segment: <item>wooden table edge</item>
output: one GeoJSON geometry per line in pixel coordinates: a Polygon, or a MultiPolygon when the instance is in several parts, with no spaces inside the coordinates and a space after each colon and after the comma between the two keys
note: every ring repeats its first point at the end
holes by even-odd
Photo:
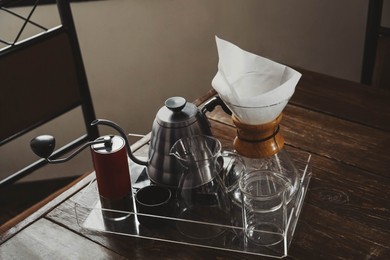
{"type": "Polygon", "coordinates": [[[82,175],[64,187],[58,190],[39,202],[15,217],[0,226],[0,244],[4,243],[5,241],[9,239],[14,235],[44,215],[88,184],[95,176],[94,172],[86,173],[82,175]]]}

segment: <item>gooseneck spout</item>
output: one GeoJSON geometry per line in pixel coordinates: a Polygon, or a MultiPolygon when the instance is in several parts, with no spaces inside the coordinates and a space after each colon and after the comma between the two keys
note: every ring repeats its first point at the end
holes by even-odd
{"type": "Polygon", "coordinates": [[[125,140],[126,146],[127,151],[129,156],[132,161],[140,165],[142,165],[147,166],[148,162],[147,161],[143,161],[139,159],[134,156],[131,150],[131,148],[126,135],[124,131],[120,126],[113,122],[109,120],[103,119],[95,119],[91,124],[92,126],[97,125],[105,125],[113,128],[118,131],[122,138],[125,140]]]}

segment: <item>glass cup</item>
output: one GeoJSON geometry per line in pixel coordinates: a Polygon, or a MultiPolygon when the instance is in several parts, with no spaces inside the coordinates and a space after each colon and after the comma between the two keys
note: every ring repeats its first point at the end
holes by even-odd
{"type": "Polygon", "coordinates": [[[286,198],[289,190],[289,183],[284,176],[275,172],[264,170],[254,170],[243,175],[240,180],[239,185],[242,196],[243,228],[246,238],[257,244],[264,245],[274,245],[282,241],[284,236],[287,218],[286,198]]]}

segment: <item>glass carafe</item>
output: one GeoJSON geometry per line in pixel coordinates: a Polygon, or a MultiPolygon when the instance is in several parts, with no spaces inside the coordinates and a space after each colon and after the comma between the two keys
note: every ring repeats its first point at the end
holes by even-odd
{"type": "Polygon", "coordinates": [[[299,175],[296,168],[284,146],[284,139],[280,132],[280,123],[282,119],[282,115],[281,111],[287,103],[286,101],[269,106],[249,107],[239,106],[231,104],[225,101],[226,105],[233,111],[232,120],[237,128],[237,135],[233,143],[234,149],[244,159],[247,171],[259,169],[262,170],[268,170],[280,174],[285,180],[288,186],[287,198],[287,202],[293,200],[299,187],[299,175]],[[246,123],[255,117],[259,123],[253,124],[246,123]]]}
{"type": "Polygon", "coordinates": [[[188,237],[196,239],[207,239],[214,238],[224,232],[225,228],[219,225],[228,225],[230,222],[229,212],[230,208],[230,203],[227,197],[220,175],[223,169],[223,159],[221,156],[221,144],[216,138],[209,136],[201,136],[197,135],[180,139],[175,143],[171,149],[171,155],[175,156],[182,166],[182,173],[177,192],[177,217],[187,221],[178,221],[177,227],[180,232],[188,237]],[[201,225],[201,223],[213,223],[217,225],[209,226],[201,225]]]}

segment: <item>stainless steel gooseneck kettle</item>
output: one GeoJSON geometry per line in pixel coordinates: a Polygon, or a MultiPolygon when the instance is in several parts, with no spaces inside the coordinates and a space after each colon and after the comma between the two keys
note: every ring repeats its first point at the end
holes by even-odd
{"type": "Polygon", "coordinates": [[[159,110],[153,123],[151,137],[147,167],[148,176],[154,183],[174,188],[178,186],[181,174],[180,173],[181,167],[175,158],[170,155],[170,150],[173,144],[178,140],[184,137],[195,135],[212,135],[209,123],[205,115],[205,111],[212,111],[218,105],[224,105],[222,101],[217,98],[211,100],[203,106],[203,110],[199,110],[193,103],[187,102],[183,97],[172,97],[165,100],[165,105],[159,110]]]}

